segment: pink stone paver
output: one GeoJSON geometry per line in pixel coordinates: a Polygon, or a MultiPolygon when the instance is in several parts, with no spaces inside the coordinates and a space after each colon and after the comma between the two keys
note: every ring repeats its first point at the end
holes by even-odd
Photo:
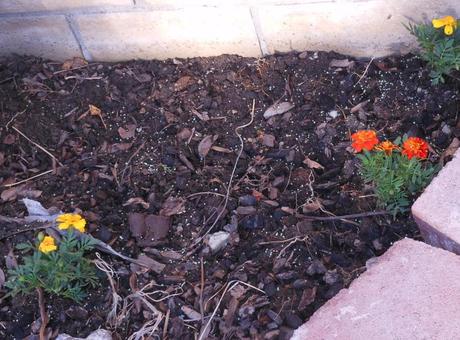
{"type": "Polygon", "coordinates": [[[422,235],[426,242],[434,246],[438,247],[460,254],[460,149],[451,161],[445,166],[417,200],[412,207],[412,214],[418,225],[422,235]]]}
{"type": "Polygon", "coordinates": [[[404,239],[395,243],[384,255],[368,262],[368,269],[347,288],[342,290],[324,305],[302,326],[294,332],[291,340],[447,340],[460,340],[460,257],[450,252],[410,239],[404,239]]]}

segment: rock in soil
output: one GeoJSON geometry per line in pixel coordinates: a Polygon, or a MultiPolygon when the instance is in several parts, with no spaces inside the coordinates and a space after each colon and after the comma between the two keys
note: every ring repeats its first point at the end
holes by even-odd
{"type": "Polygon", "coordinates": [[[210,235],[208,241],[208,245],[210,248],[212,253],[215,254],[226,246],[228,242],[230,237],[230,233],[224,231],[220,231],[210,235]]]}

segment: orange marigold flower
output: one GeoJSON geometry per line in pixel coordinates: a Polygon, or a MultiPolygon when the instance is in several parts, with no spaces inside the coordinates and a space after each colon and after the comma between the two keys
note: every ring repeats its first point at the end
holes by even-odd
{"type": "Polygon", "coordinates": [[[408,159],[412,159],[414,157],[421,159],[423,159],[427,158],[428,154],[428,144],[424,139],[417,137],[409,137],[403,144],[403,149],[402,153],[408,157],[408,159]]]}
{"type": "Polygon", "coordinates": [[[375,149],[381,151],[385,152],[385,154],[390,155],[393,151],[394,150],[398,149],[398,146],[396,145],[390,141],[383,141],[375,147],[375,149]]]}
{"type": "Polygon", "coordinates": [[[56,220],[58,223],[58,228],[62,230],[65,230],[71,227],[83,233],[85,230],[86,220],[83,218],[78,214],[74,214],[66,213],[67,214],[62,214],[58,216],[56,220]]]}
{"type": "Polygon", "coordinates": [[[48,253],[57,250],[57,246],[56,246],[54,238],[50,236],[45,236],[39,245],[39,251],[43,252],[44,253],[48,253]]]}
{"type": "Polygon", "coordinates": [[[352,145],[353,149],[358,152],[361,152],[363,149],[369,151],[373,149],[375,145],[377,145],[379,142],[375,131],[371,130],[361,130],[351,135],[351,138],[353,142],[352,145]]]}

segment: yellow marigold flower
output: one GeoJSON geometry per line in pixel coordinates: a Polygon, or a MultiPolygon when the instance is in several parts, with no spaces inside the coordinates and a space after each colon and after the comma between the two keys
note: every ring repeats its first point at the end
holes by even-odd
{"type": "Polygon", "coordinates": [[[444,27],[444,33],[447,35],[452,35],[457,28],[457,19],[452,16],[446,16],[444,17],[432,20],[432,24],[434,28],[440,28],[444,27]]]}
{"type": "Polygon", "coordinates": [[[393,151],[394,150],[398,149],[398,146],[396,145],[390,141],[383,141],[375,147],[375,149],[381,151],[385,152],[385,154],[390,155],[393,151]]]}
{"type": "Polygon", "coordinates": [[[48,253],[57,250],[57,246],[56,246],[54,238],[50,236],[45,236],[39,245],[39,251],[43,252],[44,253],[48,253]]]}
{"type": "Polygon", "coordinates": [[[74,214],[66,213],[67,214],[62,214],[58,216],[56,220],[58,223],[58,228],[62,230],[65,230],[71,227],[83,233],[85,230],[86,220],[83,218],[78,214],[74,214]]]}

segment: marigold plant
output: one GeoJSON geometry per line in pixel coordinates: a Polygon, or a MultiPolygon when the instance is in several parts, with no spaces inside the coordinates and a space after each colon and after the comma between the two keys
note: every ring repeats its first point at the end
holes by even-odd
{"type": "Polygon", "coordinates": [[[379,143],[376,132],[372,130],[361,130],[351,135],[351,138],[353,142],[352,145],[355,151],[360,152],[363,150],[365,150],[369,151],[373,149],[375,145],[379,143]]]}
{"type": "Polygon", "coordinates": [[[403,149],[402,153],[408,157],[408,159],[417,158],[422,159],[426,159],[428,155],[428,143],[424,140],[420,138],[416,137],[409,137],[404,141],[403,145],[403,149]]]}
{"type": "Polygon", "coordinates": [[[69,229],[62,238],[59,243],[52,237],[39,234],[36,244],[26,243],[18,244],[17,248],[26,252],[32,252],[32,255],[24,257],[24,262],[16,268],[8,271],[9,277],[5,285],[11,289],[10,295],[33,293],[37,288],[41,288],[46,292],[50,293],[79,302],[86,296],[84,290],[88,285],[95,286],[97,282],[95,267],[90,260],[85,257],[85,253],[91,250],[96,243],[93,239],[84,234],[77,234],[73,229],[69,229]]]}
{"type": "Polygon", "coordinates": [[[81,216],[78,214],[65,213],[67,214],[62,214],[57,217],[56,221],[58,224],[58,228],[61,230],[65,230],[71,228],[73,228],[81,232],[81,233],[85,232],[86,220],[81,216]]]}
{"type": "Polygon", "coordinates": [[[451,74],[453,70],[460,70],[460,34],[458,30],[458,19],[450,15],[440,18],[433,19],[431,23],[419,24],[410,24],[405,27],[416,37],[421,49],[421,56],[428,64],[431,69],[430,76],[434,84],[445,81],[444,77],[451,74]]]}
{"type": "MultiPolygon", "coordinates": [[[[421,191],[429,182],[438,169],[425,160],[428,155],[428,143],[423,139],[416,137],[408,137],[399,138],[393,142],[387,140],[380,142],[376,136],[377,142],[372,140],[373,147],[371,149],[356,147],[354,139],[352,145],[356,152],[363,152],[357,155],[361,162],[360,168],[364,181],[373,185],[374,191],[377,198],[378,206],[386,209],[394,215],[406,211],[415,195],[421,191]]],[[[360,130],[353,135],[361,134],[360,130]]],[[[367,135],[372,135],[366,132],[367,135]]]]}
{"type": "Polygon", "coordinates": [[[50,236],[45,236],[39,245],[38,250],[43,253],[48,253],[57,250],[57,247],[54,238],[50,236]]]}

